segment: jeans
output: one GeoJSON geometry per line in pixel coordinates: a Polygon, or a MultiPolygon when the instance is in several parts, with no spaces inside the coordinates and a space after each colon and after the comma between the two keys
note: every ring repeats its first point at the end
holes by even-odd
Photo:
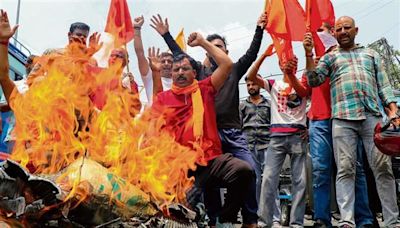
{"type": "Polygon", "coordinates": [[[9,112],[1,112],[1,124],[2,130],[0,140],[0,151],[3,152],[10,153],[9,150],[7,142],[4,141],[7,136],[8,132],[9,124],[9,118],[12,118],[9,116],[13,115],[13,112],[11,111],[7,111],[9,112]]]}
{"type": "MultiPolygon", "coordinates": [[[[247,162],[252,168],[254,173],[256,165],[250,152],[247,145],[247,142],[244,135],[240,129],[218,129],[222,145],[222,149],[224,153],[231,153],[234,157],[247,162]]],[[[243,219],[243,224],[257,224],[258,218],[257,212],[258,208],[256,196],[256,178],[252,178],[250,184],[249,183],[250,190],[242,206],[241,211],[243,219]]],[[[205,204],[207,209],[207,213],[210,219],[209,225],[213,225],[216,223],[216,219],[221,203],[218,190],[214,189],[215,190],[205,191],[205,204]]]]}
{"type": "Polygon", "coordinates": [[[353,121],[334,119],[332,126],[334,155],[338,170],[336,181],[337,202],[340,210],[341,218],[339,225],[347,224],[354,227],[355,222],[354,218],[355,194],[355,181],[357,149],[357,144],[361,138],[365,152],[370,166],[374,174],[378,193],[382,205],[382,209],[385,227],[395,227],[399,213],[397,204],[394,179],[390,157],[380,152],[376,147],[373,141],[374,126],[382,119],[367,113],[365,120],[353,121]]]}
{"type": "Polygon", "coordinates": [[[368,225],[366,224],[373,225],[374,219],[371,211],[369,205],[367,181],[364,169],[364,165],[363,156],[364,150],[363,145],[361,140],[359,140],[357,146],[356,170],[355,187],[355,219],[356,227],[359,227],[363,225],[368,225]]]}
{"type": "MultiPolygon", "coordinates": [[[[310,139],[310,150],[312,162],[313,182],[314,214],[314,220],[322,220],[327,226],[331,227],[331,213],[330,208],[331,200],[331,180],[333,169],[333,157],[332,134],[331,120],[311,120],[309,133],[310,139]]],[[[368,224],[372,224],[373,220],[372,214],[369,208],[366,180],[365,174],[363,168],[363,163],[362,150],[358,150],[356,168],[356,191],[355,218],[357,226],[368,224]]],[[[362,145],[358,147],[362,149],[362,145]]]]}
{"type": "MultiPolygon", "coordinates": [[[[249,146],[251,152],[256,166],[255,170],[256,178],[256,196],[259,208],[264,207],[264,204],[260,202],[260,198],[262,182],[262,174],[264,169],[265,163],[265,162],[268,158],[267,149],[257,150],[255,145],[253,146],[249,146]]],[[[281,213],[280,206],[279,191],[277,191],[277,195],[276,198],[274,211],[273,216],[273,221],[281,222],[280,221],[280,217],[281,213]]]]}
{"type": "Polygon", "coordinates": [[[287,136],[276,136],[272,137],[267,151],[268,159],[266,159],[266,163],[264,169],[260,200],[260,203],[265,205],[264,207],[260,207],[259,212],[260,219],[269,227],[272,225],[275,202],[279,181],[279,174],[287,154],[289,154],[291,162],[292,194],[292,207],[290,215],[290,226],[294,227],[303,226],[304,215],[305,211],[306,181],[306,157],[305,148],[306,144],[299,134],[295,134],[287,136]]]}

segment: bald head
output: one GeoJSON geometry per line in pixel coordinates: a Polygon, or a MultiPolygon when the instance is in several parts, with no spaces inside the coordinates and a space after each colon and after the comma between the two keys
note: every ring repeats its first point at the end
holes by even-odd
{"type": "Polygon", "coordinates": [[[346,16],[342,16],[340,17],[336,20],[336,24],[337,23],[341,21],[351,21],[351,23],[355,28],[355,21],[352,17],[346,16]]]}
{"type": "Polygon", "coordinates": [[[117,63],[118,62],[120,63],[122,67],[125,67],[127,65],[128,61],[128,53],[125,49],[121,48],[115,48],[117,49],[113,49],[111,53],[108,61],[109,65],[112,65],[117,63]]]}
{"type": "Polygon", "coordinates": [[[338,18],[335,24],[335,36],[341,48],[346,49],[350,49],[356,46],[354,41],[356,36],[358,32],[358,28],[355,26],[355,22],[354,19],[348,16],[343,16],[338,18]]]}

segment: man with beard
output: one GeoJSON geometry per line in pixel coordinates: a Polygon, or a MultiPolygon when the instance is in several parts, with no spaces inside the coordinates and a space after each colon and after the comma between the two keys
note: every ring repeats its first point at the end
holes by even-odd
{"type": "Polygon", "coordinates": [[[267,157],[264,167],[260,198],[259,214],[261,222],[265,223],[265,227],[272,227],[274,220],[274,215],[276,204],[276,193],[278,189],[279,181],[279,175],[286,157],[290,155],[290,161],[292,188],[291,189],[292,194],[290,220],[290,227],[303,227],[304,220],[305,206],[306,176],[306,142],[305,138],[306,128],[306,100],[304,94],[299,94],[295,90],[289,83],[289,75],[297,71],[297,57],[292,58],[280,68],[284,74],[283,80],[268,80],[256,75],[267,55],[264,53],[255,63],[250,69],[247,77],[255,83],[266,90],[271,95],[271,113],[270,142],[268,146],[267,157]]]}
{"type": "MultiPolygon", "coordinates": [[[[256,192],[257,202],[259,202],[260,197],[262,177],[267,149],[270,139],[270,101],[260,94],[260,87],[246,77],[245,79],[249,96],[246,100],[242,101],[239,106],[243,132],[246,136],[249,149],[252,154],[256,165],[255,169],[256,177],[256,192]]],[[[279,197],[277,199],[273,217],[273,227],[280,227],[280,218],[279,197]]]]}
{"type": "MultiPolygon", "coordinates": [[[[308,111],[309,125],[310,151],[312,161],[313,185],[314,227],[319,228],[331,227],[331,195],[331,189],[335,186],[331,186],[332,178],[336,176],[336,167],[334,167],[332,137],[331,103],[330,100],[330,84],[329,79],[319,86],[311,88],[307,82],[307,77],[303,75],[301,81],[289,74],[289,79],[290,83],[299,94],[307,94],[310,98],[310,110],[308,111]]],[[[373,217],[369,207],[366,179],[363,167],[363,149],[357,151],[357,160],[355,186],[356,190],[355,197],[355,220],[357,227],[370,227],[373,222],[373,217]]],[[[322,42],[325,48],[325,53],[332,51],[337,47],[337,42],[333,34],[333,27],[325,21],[318,31],[318,35],[322,42]]],[[[315,63],[317,63],[321,56],[315,57],[315,63]]]]}
{"type": "Polygon", "coordinates": [[[354,19],[345,15],[335,22],[335,35],[340,47],[324,55],[316,67],[312,56],[313,41],[310,33],[305,34],[303,44],[306,55],[306,73],[308,84],[312,87],[321,86],[327,79],[330,83],[331,108],[333,149],[337,170],[336,184],[337,202],[341,213],[340,227],[355,227],[355,221],[355,182],[357,150],[358,141],[362,140],[367,158],[375,177],[379,197],[381,201],[385,227],[395,227],[399,225],[398,218],[399,212],[396,203],[395,183],[391,165],[390,157],[380,152],[376,147],[373,141],[374,128],[382,117],[378,105],[377,98],[378,94],[386,110],[389,119],[398,118],[396,102],[392,89],[378,53],[355,43],[355,37],[358,32],[354,19]]]}

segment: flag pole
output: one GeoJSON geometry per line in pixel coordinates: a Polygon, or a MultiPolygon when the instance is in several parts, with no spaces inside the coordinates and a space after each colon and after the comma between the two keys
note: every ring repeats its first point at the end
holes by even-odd
{"type": "Polygon", "coordinates": [[[311,3],[312,5],[311,1],[313,0],[306,0],[306,32],[311,32],[311,3]]]}
{"type": "Polygon", "coordinates": [[[124,44],[124,49],[125,47],[126,53],[125,57],[126,65],[127,73],[131,72],[130,71],[129,66],[129,55],[128,57],[129,54],[128,53],[127,44],[124,44]]]}

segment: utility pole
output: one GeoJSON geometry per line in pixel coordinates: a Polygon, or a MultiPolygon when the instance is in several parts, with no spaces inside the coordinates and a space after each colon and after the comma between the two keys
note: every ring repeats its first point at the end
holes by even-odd
{"type": "Polygon", "coordinates": [[[390,46],[385,38],[382,38],[368,45],[371,48],[378,52],[382,59],[384,63],[388,76],[390,83],[394,88],[399,89],[400,87],[400,76],[398,73],[400,63],[392,47],[390,46]],[[397,60],[398,64],[395,63],[395,59],[397,60]]]}
{"type": "MultiPolygon", "coordinates": [[[[19,24],[20,8],[20,1],[22,0],[18,0],[17,9],[16,20],[16,22],[17,26],[19,24]]],[[[17,44],[18,30],[17,30],[14,37],[15,38],[14,41],[14,45],[18,45],[17,44]]]]}

